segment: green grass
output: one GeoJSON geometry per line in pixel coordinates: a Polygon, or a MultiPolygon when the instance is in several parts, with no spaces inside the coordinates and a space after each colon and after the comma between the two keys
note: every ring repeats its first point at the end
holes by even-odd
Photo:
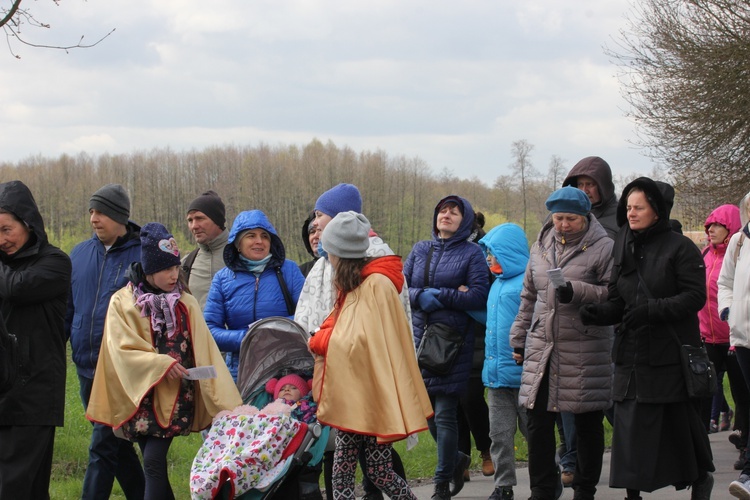
{"type": "MultiPolygon", "coordinates": [[[[80,498],[82,483],[88,459],[88,448],[91,430],[91,424],[86,420],[79,395],[79,384],[73,363],[69,360],[67,378],[65,427],[57,429],[55,446],[50,494],[53,500],[66,500],[72,498],[80,498]]],[[[189,475],[192,461],[201,444],[201,434],[195,433],[189,436],[175,438],[169,452],[169,471],[170,479],[176,498],[189,498],[189,475]]],[[[437,455],[436,444],[427,431],[419,434],[419,445],[407,452],[405,440],[395,444],[395,448],[401,456],[409,479],[428,478],[433,476],[437,455]]],[[[527,442],[518,432],[515,439],[517,461],[526,463],[528,456],[527,442]]],[[[472,455],[472,469],[481,468],[481,458],[475,449],[472,455]]],[[[605,444],[610,447],[612,430],[605,419],[605,444]]],[[[111,498],[120,499],[125,498],[116,481],[111,498]]],[[[728,403],[733,406],[727,382],[724,388],[728,403]]]]}

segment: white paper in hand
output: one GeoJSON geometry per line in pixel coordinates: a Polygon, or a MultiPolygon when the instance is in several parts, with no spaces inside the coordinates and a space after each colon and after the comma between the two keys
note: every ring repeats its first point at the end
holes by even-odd
{"type": "Polygon", "coordinates": [[[214,366],[202,366],[188,369],[188,375],[183,378],[190,380],[198,380],[216,378],[217,374],[216,370],[214,366]]]}
{"type": "Polygon", "coordinates": [[[547,270],[548,277],[554,288],[557,288],[566,286],[566,281],[560,268],[551,269],[547,270]]]}

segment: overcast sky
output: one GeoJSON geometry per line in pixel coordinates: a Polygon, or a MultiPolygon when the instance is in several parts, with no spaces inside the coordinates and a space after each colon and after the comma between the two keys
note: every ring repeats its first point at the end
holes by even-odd
{"type": "Polygon", "coordinates": [[[625,116],[626,104],[620,95],[616,68],[602,51],[605,44],[612,46],[631,6],[627,0],[436,0],[307,1],[215,0],[205,2],[182,0],[69,0],[56,7],[51,0],[23,2],[41,21],[51,23],[51,30],[24,29],[29,41],[62,45],[75,43],[82,34],[89,43],[116,27],[114,34],[94,48],[69,52],[37,49],[15,44],[12,49],[23,58],[17,61],[3,45],[0,51],[0,160],[16,161],[35,155],[120,153],[166,147],[179,151],[215,145],[305,144],[314,138],[359,150],[384,150],[391,156],[421,157],[437,174],[446,167],[459,177],[478,177],[488,183],[510,172],[512,142],[523,138],[533,145],[532,162],[538,171],[546,172],[552,155],[562,157],[568,169],[583,156],[599,155],[609,162],[615,174],[650,173],[653,164],[630,143],[636,139],[634,123],[625,116]]]}

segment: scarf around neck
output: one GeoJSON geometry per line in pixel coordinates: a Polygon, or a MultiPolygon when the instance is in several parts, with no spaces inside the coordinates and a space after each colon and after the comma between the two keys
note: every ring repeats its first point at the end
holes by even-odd
{"type": "Polygon", "coordinates": [[[242,264],[249,272],[259,274],[263,272],[267,264],[270,260],[272,256],[270,252],[266,257],[258,261],[248,259],[243,256],[239,253],[239,259],[242,264]]]}
{"type": "Polygon", "coordinates": [[[141,317],[149,317],[153,331],[165,333],[169,339],[173,338],[176,332],[176,322],[175,307],[181,296],[182,287],[179,283],[171,292],[154,293],[144,290],[144,284],[143,282],[133,286],[133,294],[136,306],[141,309],[141,317]]]}

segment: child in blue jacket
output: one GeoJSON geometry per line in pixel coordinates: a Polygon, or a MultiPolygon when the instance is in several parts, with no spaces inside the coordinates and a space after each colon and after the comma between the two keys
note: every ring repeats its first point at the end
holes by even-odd
{"type": "Polygon", "coordinates": [[[495,471],[493,492],[489,500],[513,498],[513,487],[516,483],[514,435],[518,426],[526,437],[526,411],[518,406],[518,395],[521,379],[522,366],[515,363],[509,341],[509,331],[518,312],[526,267],[529,260],[528,242],[522,227],[512,223],[505,223],[494,228],[478,242],[486,256],[487,263],[495,279],[490,290],[487,305],[485,356],[482,378],[484,384],[488,389],[488,401],[490,421],[491,454],[495,471]]]}

